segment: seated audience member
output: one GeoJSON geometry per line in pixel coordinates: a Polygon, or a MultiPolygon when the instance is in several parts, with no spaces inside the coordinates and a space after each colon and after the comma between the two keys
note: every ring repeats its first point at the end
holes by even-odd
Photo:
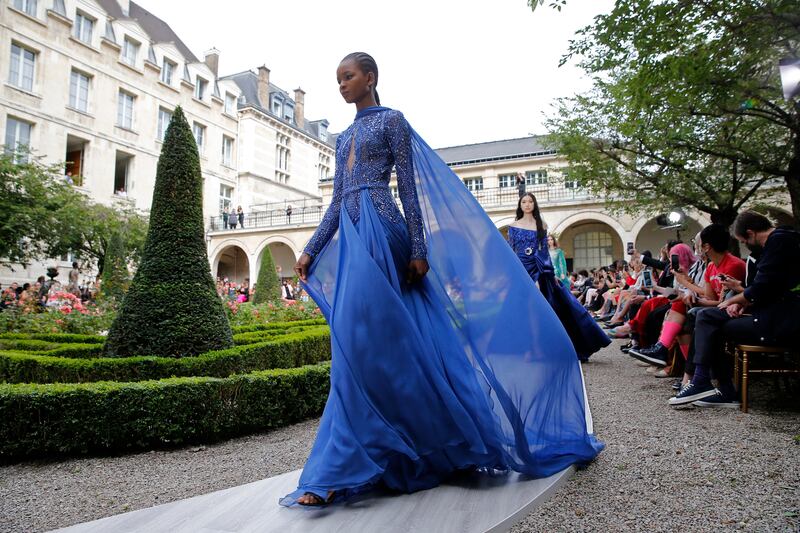
{"type": "MultiPolygon", "coordinates": [[[[711,224],[700,232],[701,252],[709,261],[704,274],[705,286],[701,287],[693,283],[685,273],[679,272],[672,273],[678,288],[688,288],[700,297],[686,297],[687,302],[694,306],[709,307],[718,305],[723,299],[725,290],[719,278],[719,273],[738,279],[743,279],[745,270],[743,261],[729,253],[730,234],[725,227],[718,224],[711,224]]],[[[629,355],[657,366],[666,366],[670,346],[683,327],[687,314],[686,302],[682,301],[670,302],[669,317],[662,326],[659,341],[648,349],[630,349],[629,355]]],[[[687,273],[693,262],[689,262],[694,256],[688,246],[680,244],[673,247],[670,252],[679,256],[681,270],[687,273]]],[[[684,343],[687,355],[688,353],[688,343],[684,343]]]]}
{"type": "MultiPolygon", "coordinates": [[[[767,218],[755,212],[744,211],[733,222],[733,232],[736,239],[747,246],[758,258],[755,264],[756,271],[750,284],[742,291],[712,307],[700,310],[697,315],[694,336],[694,373],[692,379],[669,403],[674,406],[690,403],[703,407],[738,407],[738,397],[732,382],[731,361],[723,352],[723,343],[727,341],[750,344],[778,346],[796,342],[800,333],[800,293],[796,290],[800,284],[800,234],[791,228],[774,228],[767,218]],[[716,389],[710,381],[713,376],[720,385],[716,389]]],[[[711,263],[706,271],[716,267],[707,278],[719,284],[735,285],[729,278],[744,280],[744,263],[738,276],[722,271],[721,266],[711,263]]]]}

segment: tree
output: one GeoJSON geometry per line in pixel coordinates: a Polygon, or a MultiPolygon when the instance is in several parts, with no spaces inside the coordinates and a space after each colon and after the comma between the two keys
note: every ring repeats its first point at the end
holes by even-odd
{"type": "Polygon", "coordinates": [[[772,195],[789,192],[795,219],[800,221],[800,110],[783,100],[777,65],[781,56],[797,55],[800,15],[793,0],[619,0],[610,14],[597,17],[593,24],[579,31],[563,61],[578,57],[580,66],[595,82],[590,93],[560,100],[555,114],[548,122],[553,144],[570,161],[570,177],[590,188],[621,200],[615,205],[628,210],[658,209],[668,205],[691,206],[709,214],[713,220],[728,225],[744,204],[769,200],[772,195]]]}
{"type": "Polygon", "coordinates": [[[86,198],[67,184],[62,178],[63,174],[57,166],[47,166],[29,155],[24,160],[15,154],[0,154],[0,264],[9,265],[16,263],[27,264],[33,260],[55,255],[50,251],[62,231],[69,230],[69,219],[68,212],[72,205],[84,203],[86,198]]]}
{"type": "Polygon", "coordinates": [[[49,249],[51,256],[58,256],[70,251],[79,259],[88,261],[97,265],[99,277],[103,275],[106,262],[105,257],[108,252],[111,236],[118,236],[120,247],[117,251],[126,263],[138,264],[145,242],[148,226],[147,218],[139,213],[131,206],[109,206],[86,201],[74,203],[66,209],[62,217],[65,221],[64,228],[56,237],[49,249]]]}
{"type": "Polygon", "coordinates": [[[253,301],[254,303],[259,304],[281,299],[281,285],[276,270],[274,262],[269,246],[266,246],[262,254],[261,263],[258,274],[253,301]]]}
{"type": "Polygon", "coordinates": [[[101,290],[102,295],[111,299],[117,303],[121,302],[130,282],[130,276],[127,265],[127,259],[124,245],[123,238],[120,232],[114,232],[108,240],[108,244],[107,251],[104,256],[101,290]]]}
{"type": "Polygon", "coordinates": [[[192,356],[211,350],[233,346],[232,333],[211,275],[204,237],[202,205],[202,179],[196,142],[181,109],[177,107],[167,130],[158,164],[148,231],[141,262],[108,335],[103,352],[109,356],[157,355],[179,357],[192,356]]]}

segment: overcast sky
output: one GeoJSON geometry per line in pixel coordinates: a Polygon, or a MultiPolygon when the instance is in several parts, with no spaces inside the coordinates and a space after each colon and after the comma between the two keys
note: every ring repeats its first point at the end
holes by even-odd
{"type": "Polygon", "coordinates": [[[531,13],[525,0],[327,0],[257,1],[233,0],[136,0],[140,5],[168,23],[199,58],[212,46],[220,50],[220,75],[254,69],[263,63],[271,70],[271,82],[290,92],[299,86],[306,90],[306,117],[311,119],[328,118],[335,133],[347,127],[354,117],[355,107],[344,103],[338,92],[334,73],[342,57],[352,51],[366,51],[375,57],[380,71],[378,87],[383,105],[402,110],[412,125],[434,148],[518,137],[533,133],[544,133],[543,118],[554,98],[586,90],[588,83],[574,66],[557,67],[575,31],[591,22],[593,16],[610,11],[614,0],[571,0],[561,13],[544,6],[531,13]]]}

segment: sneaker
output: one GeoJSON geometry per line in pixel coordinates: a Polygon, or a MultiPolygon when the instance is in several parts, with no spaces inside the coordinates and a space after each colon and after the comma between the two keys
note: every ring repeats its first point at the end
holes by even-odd
{"type": "Polygon", "coordinates": [[[710,383],[702,384],[696,384],[692,382],[689,382],[681,389],[675,397],[669,399],[668,403],[672,406],[682,405],[692,403],[697,400],[701,400],[714,395],[719,391],[710,383]]]}
{"type": "Polygon", "coordinates": [[[739,408],[741,404],[738,400],[726,397],[722,392],[717,389],[714,395],[706,397],[706,398],[692,402],[692,405],[699,407],[710,407],[733,408],[739,408]]]}
{"type": "Polygon", "coordinates": [[[662,367],[667,366],[667,359],[669,351],[664,345],[658,342],[649,348],[644,348],[630,349],[628,353],[631,356],[642,361],[662,367]]]}
{"type": "Polygon", "coordinates": [[[677,379],[671,384],[671,388],[676,391],[680,391],[683,386],[682,379],[677,379]]]}
{"type": "Polygon", "coordinates": [[[654,372],[653,376],[656,378],[669,378],[670,374],[665,371],[664,369],[661,369],[655,372],[654,372]]]}
{"type": "Polygon", "coordinates": [[[631,340],[631,341],[624,345],[620,346],[620,350],[624,353],[628,353],[630,349],[634,349],[638,348],[638,343],[634,342],[636,341],[631,340]]]}

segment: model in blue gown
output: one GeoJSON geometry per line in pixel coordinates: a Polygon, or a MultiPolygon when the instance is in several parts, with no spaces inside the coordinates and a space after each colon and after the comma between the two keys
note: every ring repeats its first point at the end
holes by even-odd
{"type": "Polygon", "coordinates": [[[358,111],[354,123],[337,137],[334,189],[331,205],[305,251],[313,258],[304,287],[319,306],[330,325],[332,354],[330,392],[315,442],[295,492],[281,499],[281,505],[292,505],[306,492],[325,500],[332,490],[338,500],[380,485],[406,493],[434,487],[453,472],[466,469],[512,469],[536,477],[549,476],[573,464],[587,464],[604,447],[587,428],[581,371],[570,341],[554,313],[478,203],[447,166],[410,127],[400,112],[376,105],[358,111]],[[419,283],[406,283],[406,272],[411,258],[427,258],[431,270],[419,283]],[[394,166],[403,213],[399,210],[388,184],[394,166]]]}
{"type": "Polygon", "coordinates": [[[569,336],[580,360],[586,362],[590,355],[611,343],[609,337],[572,294],[569,289],[556,278],[547,243],[547,234],[544,230],[541,235],[535,230],[512,226],[508,228],[509,243],[533,281],[538,283],[540,291],[555,312],[569,336]]]}

